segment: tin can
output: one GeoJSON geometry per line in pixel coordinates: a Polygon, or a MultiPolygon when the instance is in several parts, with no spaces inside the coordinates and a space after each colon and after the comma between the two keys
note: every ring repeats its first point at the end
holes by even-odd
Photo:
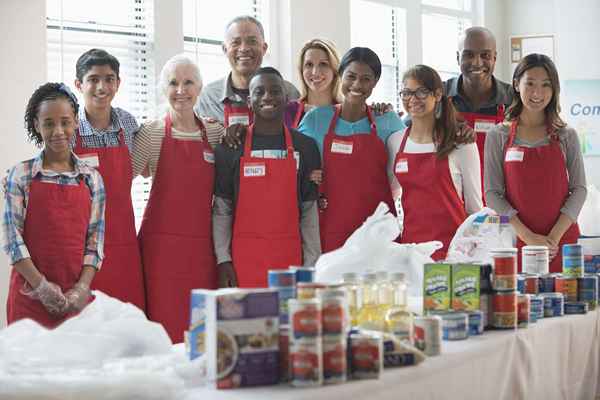
{"type": "Polygon", "coordinates": [[[321,302],[323,335],[346,335],[349,328],[349,310],[347,293],[345,289],[336,289],[325,288],[321,289],[317,289],[317,298],[319,298],[321,302]]]}
{"type": "Polygon", "coordinates": [[[493,295],[493,307],[494,311],[493,316],[493,325],[495,328],[506,329],[513,329],[517,328],[518,321],[517,310],[517,291],[511,292],[498,292],[493,295]]]}
{"type": "Polygon", "coordinates": [[[534,295],[539,293],[539,280],[540,276],[537,274],[526,274],[525,277],[525,289],[524,293],[527,294],[534,294],[534,295]]]}
{"type": "Polygon", "coordinates": [[[351,375],[353,379],[378,379],[383,369],[383,341],[381,335],[364,333],[356,333],[350,335],[350,365],[351,375]]]}
{"type": "Polygon", "coordinates": [[[268,271],[268,285],[270,288],[291,287],[295,287],[296,283],[296,273],[288,269],[273,269],[268,271]]]}
{"type": "Polygon", "coordinates": [[[493,289],[497,291],[513,291],[517,290],[517,249],[513,248],[507,248],[503,249],[491,249],[490,254],[493,260],[492,264],[493,272],[493,289]]]}
{"type": "Polygon", "coordinates": [[[288,382],[290,378],[290,361],[289,357],[290,343],[290,334],[288,325],[280,325],[279,330],[279,355],[280,377],[280,382],[288,382]]]}
{"type": "Polygon", "coordinates": [[[528,327],[530,321],[531,307],[531,296],[527,294],[518,295],[518,328],[524,328],[528,327]]]}
{"type": "Polygon", "coordinates": [[[536,296],[532,295],[530,298],[530,322],[535,323],[539,319],[544,317],[544,302],[542,296],[536,296]]]}
{"type": "Polygon", "coordinates": [[[523,294],[525,293],[525,276],[521,274],[518,274],[517,277],[517,292],[523,294]]]}
{"type": "Polygon", "coordinates": [[[576,278],[583,277],[584,271],[584,267],[583,250],[581,244],[564,244],[562,250],[563,275],[566,277],[576,278]]]}
{"type": "Polygon", "coordinates": [[[578,301],[582,301],[587,303],[589,311],[595,310],[598,304],[598,276],[590,274],[586,274],[583,278],[578,278],[578,301]]]}
{"type": "Polygon", "coordinates": [[[316,290],[324,288],[328,285],[322,283],[312,282],[300,282],[296,284],[297,299],[311,299],[316,297],[316,290]]]}
{"type": "Polygon", "coordinates": [[[483,312],[479,310],[475,310],[468,313],[468,325],[469,323],[468,335],[471,336],[479,335],[483,334],[484,328],[484,319],[483,321],[484,316],[483,312]]]}
{"type": "Polygon", "coordinates": [[[289,299],[289,306],[290,336],[292,341],[304,338],[316,339],[320,337],[322,333],[321,312],[321,303],[319,299],[289,299]]]}
{"type": "Polygon", "coordinates": [[[555,288],[555,280],[557,275],[553,274],[545,274],[540,277],[539,282],[539,293],[552,293],[556,291],[555,288]]]}
{"type": "Polygon", "coordinates": [[[522,270],[524,273],[539,274],[541,275],[549,273],[549,251],[547,246],[523,246],[521,250],[522,252],[522,270]]]}
{"type": "Polygon", "coordinates": [[[584,273],[589,274],[595,274],[600,272],[600,239],[599,235],[594,237],[580,237],[577,242],[582,245],[582,249],[584,258],[584,273]]]}
{"type": "Polygon", "coordinates": [[[564,315],[564,297],[562,293],[544,293],[540,295],[543,297],[544,305],[544,318],[552,317],[556,317],[564,315]]]}
{"type": "Polygon", "coordinates": [[[290,266],[289,269],[295,272],[296,276],[296,283],[305,282],[314,282],[314,278],[317,270],[313,267],[295,266],[290,266]]]}
{"type": "Polygon", "coordinates": [[[415,317],[414,322],[414,326],[415,346],[422,351],[428,356],[435,356],[441,354],[442,338],[442,319],[438,316],[426,316],[422,317],[415,317]]]}
{"type": "Polygon", "coordinates": [[[484,293],[480,295],[480,310],[483,314],[483,325],[485,329],[492,326],[493,305],[492,294],[490,293],[484,293]]]}
{"type": "Polygon", "coordinates": [[[564,310],[565,314],[586,314],[588,311],[588,304],[585,302],[579,301],[577,302],[565,302],[564,306],[564,310]]]}
{"type": "Polygon", "coordinates": [[[289,355],[290,361],[290,381],[292,385],[297,387],[320,386],[323,382],[323,370],[322,345],[320,340],[311,341],[292,342],[289,355]]]}
{"type": "Polygon", "coordinates": [[[578,282],[577,278],[563,277],[556,277],[555,282],[555,291],[563,294],[565,298],[565,301],[572,302],[577,301],[578,295],[578,285],[577,287],[578,282]]]}
{"type": "Polygon", "coordinates": [[[468,329],[469,324],[468,319],[467,313],[451,312],[437,314],[442,318],[443,340],[460,340],[467,339],[469,330],[468,329]]]}
{"type": "Polygon", "coordinates": [[[345,382],[347,379],[347,351],[346,353],[347,339],[345,335],[335,337],[331,336],[323,338],[323,380],[324,384],[332,384],[345,382]]]}

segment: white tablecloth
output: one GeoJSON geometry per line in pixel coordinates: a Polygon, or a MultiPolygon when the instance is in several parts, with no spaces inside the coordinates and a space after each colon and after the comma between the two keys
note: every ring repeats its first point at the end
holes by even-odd
{"type": "Polygon", "coordinates": [[[389,399],[397,400],[440,399],[499,399],[504,400],[529,399],[574,399],[587,400],[600,399],[600,310],[586,314],[543,319],[527,328],[510,331],[486,331],[483,336],[471,337],[464,341],[443,342],[443,355],[426,359],[420,366],[387,369],[379,380],[350,381],[344,384],[311,388],[295,388],[285,385],[229,390],[217,390],[207,386],[188,393],[186,400],[196,399],[253,400],[285,400],[306,399],[310,400],[389,399]]]}

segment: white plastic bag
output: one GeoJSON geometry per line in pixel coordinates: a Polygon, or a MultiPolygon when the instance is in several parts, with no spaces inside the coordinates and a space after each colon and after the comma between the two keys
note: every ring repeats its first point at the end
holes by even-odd
{"type": "Polygon", "coordinates": [[[581,234],[584,236],[600,236],[600,191],[592,184],[587,186],[587,196],[578,218],[578,222],[581,234]]]}
{"type": "Polygon", "coordinates": [[[431,255],[442,246],[441,242],[436,241],[417,244],[400,244],[393,242],[399,233],[398,223],[386,204],[382,202],[378,206],[373,214],[348,238],[343,247],[328,253],[321,255],[316,264],[316,281],[333,283],[341,281],[343,273],[354,272],[360,274],[368,270],[385,270],[389,272],[404,272],[408,283],[408,293],[412,296],[421,296],[423,280],[423,263],[432,262],[431,255]]]}

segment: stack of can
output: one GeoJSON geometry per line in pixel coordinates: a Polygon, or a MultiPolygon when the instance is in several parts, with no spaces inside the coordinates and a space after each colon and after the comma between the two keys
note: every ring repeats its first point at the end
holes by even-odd
{"type": "Polygon", "coordinates": [[[576,278],[565,276],[555,276],[555,292],[562,293],[566,302],[576,302],[578,299],[578,279],[576,278]]]}
{"type": "Polygon", "coordinates": [[[593,274],[585,274],[584,277],[578,279],[578,301],[587,303],[589,311],[595,310],[598,304],[598,292],[599,288],[598,281],[598,276],[593,274]]]}
{"type": "Polygon", "coordinates": [[[442,338],[442,320],[439,316],[433,315],[431,316],[415,317],[414,322],[414,336],[415,346],[422,351],[428,356],[435,356],[441,354],[442,338]]]}
{"type": "Polygon", "coordinates": [[[544,318],[563,316],[564,314],[564,297],[562,293],[553,292],[555,293],[541,293],[540,296],[542,296],[544,305],[544,318]]]}
{"type": "Polygon", "coordinates": [[[544,318],[544,302],[543,297],[539,296],[532,295],[530,299],[530,322],[534,323],[538,321],[540,318],[544,318]]]}
{"type": "Polygon", "coordinates": [[[562,250],[562,254],[563,272],[563,276],[569,278],[580,278],[584,276],[584,261],[583,250],[582,245],[578,244],[564,244],[562,250]]]}
{"type": "Polygon", "coordinates": [[[323,362],[323,383],[328,384],[345,382],[347,379],[347,336],[349,329],[349,310],[347,293],[345,289],[341,288],[325,288],[317,290],[317,298],[320,300],[322,309],[322,340],[323,362]]]}
{"type": "Polygon", "coordinates": [[[279,296],[279,308],[280,310],[279,315],[280,325],[288,323],[289,312],[288,307],[288,300],[296,298],[296,272],[289,269],[276,269],[268,271],[268,282],[269,288],[276,289],[279,296]]]}
{"type": "Polygon", "coordinates": [[[289,352],[290,372],[289,370],[290,381],[293,386],[303,387],[310,386],[320,386],[323,382],[323,365],[321,301],[315,297],[311,299],[289,299],[289,352]]]}
{"type": "Polygon", "coordinates": [[[492,263],[493,277],[492,284],[494,292],[493,297],[493,312],[492,323],[493,327],[503,329],[513,329],[517,327],[518,323],[517,292],[517,248],[505,248],[503,249],[492,249],[490,252],[493,262],[492,263]]]}
{"type": "Polygon", "coordinates": [[[529,325],[531,318],[531,295],[525,294],[519,294],[517,302],[518,302],[518,328],[525,328],[529,325]]]}
{"type": "Polygon", "coordinates": [[[442,319],[442,332],[444,340],[460,340],[467,339],[469,334],[469,321],[467,313],[459,312],[442,312],[438,314],[442,319]]]}
{"type": "Polygon", "coordinates": [[[555,292],[555,278],[560,275],[556,274],[545,274],[540,276],[539,281],[539,293],[551,293],[555,292]]]}

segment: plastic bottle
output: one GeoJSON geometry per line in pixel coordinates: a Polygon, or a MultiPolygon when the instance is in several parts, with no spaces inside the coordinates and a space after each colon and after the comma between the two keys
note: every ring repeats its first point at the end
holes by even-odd
{"type": "Polygon", "coordinates": [[[361,307],[362,303],[362,286],[358,274],[351,272],[347,273],[344,273],[342,277],[344,286],[346,288],[348,295],[348,301],[350,318],[351,322],[351,326],[353,327],[358,325],[358,319],[359,311],[361,307]]]}
{"type": "Polygon", "coordinates": [[[386,331],[392,334],[398,339],[412,344],[414,335],[414,318],[407,308],[407,286],[404,280],[404,273],[394,273],[392,276],[391,282],[394,289],[393,292],[393,303],[386,313],[385,318],[385,325],[386,331]]]}
{"type": "Polygon", "coordinates": [[[362,304],[358,316],[358,326],[361,328],[366,329],[383,331],[385,326],[385,318],[380,314],[378,304],[378,292],[377,275],[373,272],[367,272],[363,274],[362,281],[362,304]]]}
{"type": "Polygon", "coordinates": [[[392,307],[394,300],[394,287],[389,279],[388,271],[381,270],[376,272],[377,279],[378,293],[378,300],[377,300],[379,312],[384,319],[388,311],[392,307]]]}

